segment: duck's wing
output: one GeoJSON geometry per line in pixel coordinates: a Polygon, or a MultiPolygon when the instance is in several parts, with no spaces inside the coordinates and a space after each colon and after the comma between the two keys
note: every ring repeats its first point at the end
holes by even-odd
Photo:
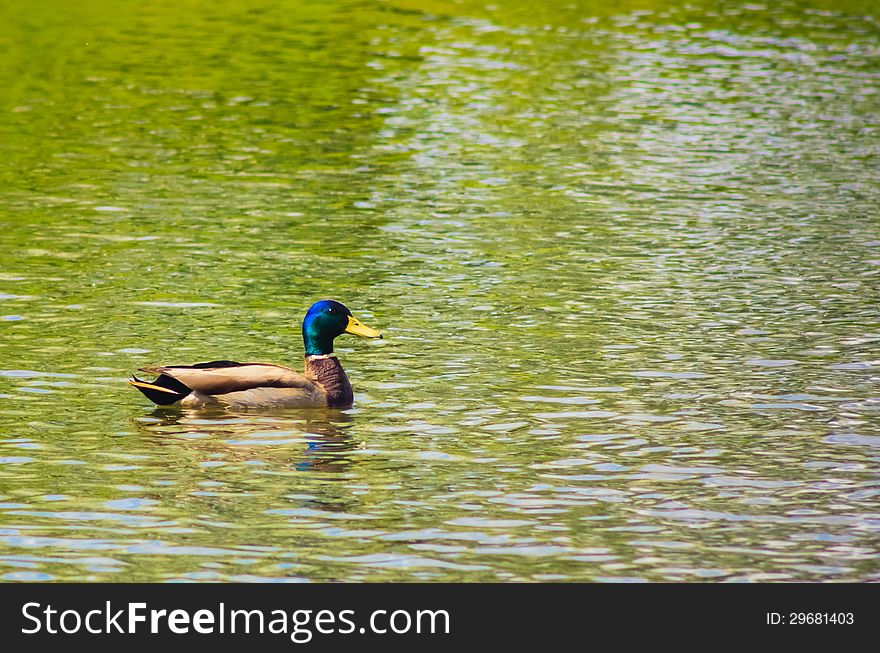
{"type": "Polygon", "coordinates": [[[283,366],[265,363],[238,363],[230,361],[214,361],[187,366],[182,365],[160,366],[152,366],[139,368],[143,371],[170,377],[182,383],[193,391],[208,395],[219,395],[250,390],[258,388],[294,388],[306,390],[310,392],[317,388],[315,382],[302,374],[283,366]]]}

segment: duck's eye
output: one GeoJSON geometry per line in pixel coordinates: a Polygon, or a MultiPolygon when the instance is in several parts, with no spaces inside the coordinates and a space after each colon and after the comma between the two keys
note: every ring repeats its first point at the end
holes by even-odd
{"type": "Polygon", "coordinates": [[[333,313],[333,309],[328,307],[326,310],[327,313],[333,313]]]}

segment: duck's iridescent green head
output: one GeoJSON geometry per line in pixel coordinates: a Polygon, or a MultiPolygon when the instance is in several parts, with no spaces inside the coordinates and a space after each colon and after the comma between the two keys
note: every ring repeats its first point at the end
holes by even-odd
{"type": "Polygon", "coordinates": [[[333,342],[336,337],[346,332],[370,338],[382,338],[381,333],[363,324],[353,317],[349,309],[341,303],[333,300],[321,300],[312,305],[304,318],[302,328],[306,356],[328,354],[333,353],[333,342]]]}

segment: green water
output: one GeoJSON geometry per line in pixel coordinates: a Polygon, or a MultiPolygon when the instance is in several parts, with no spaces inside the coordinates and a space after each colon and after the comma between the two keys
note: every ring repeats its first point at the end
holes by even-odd
{"type": "Polygon", "coordinates": [[[746,2],[445,2],[53,2],[4,2],[0,8],[0,574],[3,580],[611,581],[880,580],[880,181],[880,9],[868,0],[746,2]],[[341,299],[385,340],[339,339],[337,349],[356,390],[356,407],[347,411],[204,415],[159,412],[123,381],[140,365],[218,359],[301,363],[300,319],[313,300],[341,299]]]}

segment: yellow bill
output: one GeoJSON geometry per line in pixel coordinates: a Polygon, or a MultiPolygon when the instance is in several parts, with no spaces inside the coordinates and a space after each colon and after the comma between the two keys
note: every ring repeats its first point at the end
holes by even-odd
{"type": "Polygon", "coordinates": [[[383,338],[380,332],[363,324],[353,316],[349,315],[348,319],[348,323],[345,329],[346,332],[352,334],[370,338],[383,338]]]}

